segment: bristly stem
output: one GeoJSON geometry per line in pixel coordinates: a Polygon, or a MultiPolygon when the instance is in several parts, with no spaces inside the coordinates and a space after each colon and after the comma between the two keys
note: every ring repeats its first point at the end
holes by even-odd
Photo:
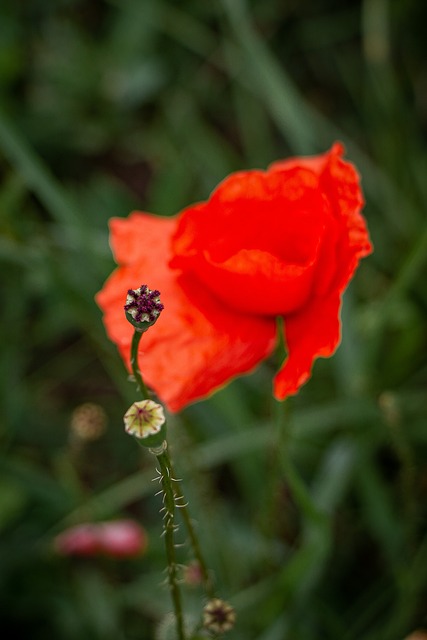
{"type": "Polygon", "coordinates": [[[160,467],[161,480],[164,497],[164,530],[168,569],[168,580],[173,602],[176,621],[178,640],[185,640],[181,593],[178,584],[177,567],[175,555],[174,533],[176,528],[175,521],[175,493],[172,485],[173,479],[170,459],[166,448],[166,450],[156,456],[160,467]]]}
{"type": "MultiPolygon", "coordinates": [[[[164,530],[168,570],[168,580],[171,592],[176,620],[178,640],[185,640],[181,594],[178,583],[177,568],[175,553],[174,533],[176,529],[175,520],[175,507],[180,508],[183,520],[188,533],[193,551],[200,568],[205,589],[209,598],[214,598],[213,584],[203,557],[198,539],[183,495],[174,478],[173,469],[165,441],[165,447],[159,454],[154,449],[150,449],[156,455],[160,468],[161,481],[164,498],[164,530]]],[[[131,345],[131,367],[138,389],[147,401],[150,397],[148,391],[143,380],[138,361],[138,347],[143,332],[135,329],[131,345]]]]}
{"type": "Polygon", "coordinates": [[[137,386],[138,392],[139,390],[145,400],[150,398],[149,394],[144,382],[139,368],[138,359],[138,348],[143,332],[135,330],[133,336],[131,346],[131,359],[130,359],[132,370],[137,386]]]}
{"type": "MultiPolygon", "coordinates": [[[[175,511],[175,497],[172,482],[171,466],[169,456],[166,448],[163,452],[156,456],[159,463],[161,480],[164,499],[164,530],[168,570],[168,580],[171,592],[176,620],[178,640],[185,640],[183,624],[183,620],[181,596],[177,579],[177,567],[175,557],[174,535],[175,525],[174,521],[175,511]]],[[[138,391],[140,391],[145,400],[149,400],[149,394],[142,377],[138,362],[138,348],[142,333],[136,329],[134,332],[131,345],[131,359],[130,359],[132,370],[137,386],[138,391]]]]}
{"type": "MultiPolygon", "coordinates": [[[[172,598],[176,622],[178,640],[185,640],[181,594],[178,583],[177,566],[175,555],[175,548],[174,535],[176,527],[175,524],[175,492],[172,484],[173,480],[172,470],[169,455],[166,448],[156,456],[159,464],[161,481],[164,499],[164,531],[167,561],[168,580],[172,598]]],[[[132,370],[138,389],[145,399],[149,399],[149,394],[142,377],[138,362],[138,346],[143,332],[135,330],[133,336],[131,346],[131,364],[132,370]]]]}
{"type": "MultiPolygon", "coordinates": [[[[185,526],[189,535],[190,541],[194,554],[199,566],[207,596],[212,600],[215,596],[212,580],[202,553],[200,545],[184,496],[179,487],[178,483],[175,484],[174,490],[176,506],[180,509],[185,526]]],[[[171,471],[173,474],[173,469],[171,465],[171,471]]]]}

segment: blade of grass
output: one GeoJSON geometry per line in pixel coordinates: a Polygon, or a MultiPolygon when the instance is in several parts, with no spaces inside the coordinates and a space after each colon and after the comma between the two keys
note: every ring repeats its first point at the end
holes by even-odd
{"type": "Polygon", "coordinates": [[[81,229],[82,221],[78,214],[77,207],[72,203],[71,199],[57,182],[51,172],[16,130],[5,114],[0,111],[0,145],[5,156],[23,178],[28,188],[36,194],[55,220],[71,230],[81,229]]]}

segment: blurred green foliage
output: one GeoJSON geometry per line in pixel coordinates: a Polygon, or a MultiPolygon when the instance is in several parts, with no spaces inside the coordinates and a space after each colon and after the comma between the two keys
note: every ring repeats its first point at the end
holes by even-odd
{"type": "MultiPolygon", "coordinates": [[[[313,378],[296,398],[276,408],[270,391],[273,362],[170,420],[174,456],[221,592],[237,609],[238,623],[229,640],[400,640],[414,628],[427,627],[427,385],[426,336],[427,179],[426,5],[420,1],[386,0],[301,2],[273,0],[218,0],[211,2],[160,0],[7,0],[0,4],[0,248],[1,314],[0,619],[2,634],[39,640],[139,640],[171,637],[169,592],[162,586],[164,562],[157,498],[153,497],[153,464],[122,432],[122,415],[135,395],[113,346],[108,343],[93,296],[114,267],[108,244],[108,219],[138,208],[169,215],[202,198],[233,169],[260,167],[288,155],[323,151],[340,138],[361,171],[367,202],[365,212],[376,251],[362,265],[344,300],[342,345],[334,358],[316,363],[313,378]],[[135,561],[58,559],[51,546],[54,535],[72,523],[120,516],[136,517],[150,534],[149,553],[135,561]],[[76,441],[69,427],[76,408],[89,401],[102,407],[108,417],[107,431],[95,442],[76,441]],[[284,409],[285,427],[279,430],[277,413],[284,409]]],[[[185,587],[187,610],[200,611],[200,592],[185,587]]],[[[179,552],[183,563],[190,561],[185,548],[179,552]]]]}

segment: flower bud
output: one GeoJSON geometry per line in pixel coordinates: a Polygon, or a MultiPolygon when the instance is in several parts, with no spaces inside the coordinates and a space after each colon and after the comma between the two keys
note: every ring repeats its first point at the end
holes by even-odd
{"type": "Polygon", "coordinates": [[[84,557],[104,555],[113,558],[135,557],[143,553],[147,546],[147,536],[145,530],[136,522],[128,519],[94,523],[85,523],[68,528],[56,537],[54,541],[54,547],[57,553],[64,556],[77,556],[84,557]]]}
{"type": "Polygon", "coordinates": [[[127,320],[140,332],[144,332],[156,322],[164,306],[160,301],[160,291],[149,289],[147,285],[142,284],[137,290],[129,289],[127,294],[126,303],[124,307],[127,320]]]}
{"type": "Polygon", "coordinates": [[[214,598],[207,603],[203,610],[203,624],[206,629],[216,634],[222,634],[232,629],[235,622],[235,611],[228,603],[218,598],[214,598]]]}
{"type": "Polygon", "coordinates": [[[140,555],[147,549],[147,536],[145,530],[136,522],[130,519],[124,519],[108,522],[100,523],[98,533],[99,543],[104,554],[114,558],[135,557],[140,555]]]}
{"type": "Polygon", "coordinates": [[[67,529],[57,536],[54,541],[54,548],[58,554],[66,556],[93,556],[100,553],[100,546],[97,534],[97,526],[89,523],[85,523],[67,529]]]}
{"type": "Polygon", "coordinates": [[[125,431],[131,435],[135,436],[143,445],[151,448],[161,446],[165,438],[166,427],[163,407],[152,400],[144,400],[133,403],[124,416],[125,431]]]}

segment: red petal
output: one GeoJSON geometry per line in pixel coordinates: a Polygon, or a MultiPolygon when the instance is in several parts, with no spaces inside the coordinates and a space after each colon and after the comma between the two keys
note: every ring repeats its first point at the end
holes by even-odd
{"type": "Polygon", "coordinates": [[[274,164],[271,169],[277,171],[298,167],[310,168],[319,175],[319,184],[327,196],[331,206],[331,213],[335,220],[335,224],[329,225],[319,257],[318,274],[311,299],[307,305],[298,312],[285,317],[285,331],[289,355],[275,381],[275,395],[280,399],[296,393],[300,387],[310,376],[314,360],[318,357],[328,357],[334,353],[340,341],[340,323],[339,312],[342,293],[348,284],[361,258],[371,252],[372,248],[364,219],[360,212],[363,205],[363,199],[357,172],[352,164],[341,159],[345,149],[338,142],[328,153],[312,158],[299,158],[274,164]]]}
{"type": "Polygon", "coordinates": [[[112,244],[116,257],[126,264],[115,271],[97,296],[97,302],[104,312],[104,322],[109,336],[118,346],[129,369],[130,344],[133,331],[124,314],[123,307],[127,290],[145,283],[151,288],[159,289],[165,308],[156,324],[143,336],[140,345],[140,365],[144,379],[172,411],[178,411],[186,405],[209,394],[235,376],[249,371],[274,350],[276,331],[275,319],[247,316],[228,309],[193,278],[170,268],[170,240],[176,229],[177,219],[161,218],[141,213],[134,213],[127,219],[116,219],[111,222],[112,244]]]}
{"type": "Polygon", "coordinates": [[[319,187],[319,179],[313,172],[303,167],[281,172],[248,171],[233,174],[220,184],[207,203],[188,208],[181,215],[173,245],[174,256],[171,266],[193,271],[196,277],[228,305],[241,312],[267,315],[286,314],[299,308],[310,295],[320,247],[330,219],[330,208],[319,187]]]}
{"type": "Polygon", "coordinates": [[[320,176],[329,160],[331,155],[339,157],[343,155],[345,150],[343,144],[339,142],[335,142],[329,151],[315,156],[305,156],[289,158],[272,163],[269,167],[269,171],[281,171],[296,168],[304,168],[309,169],[319,176],[320,176]]]}
{"type": "MultiPolygon", "coordinates": [[[[278,162],[271,165],[270,170],[275,171],[285,171],[298,168],[310,169],[318,175],[320,187],[327,196],[331,206],[331,211],[338,225],[338,235],[335,239],[326,237],[323,265],[319,265],[318,271],[322,276],[317,284],[317,292],[324,291],[326,287],[333,288],[338,287],[340,291],[344,290],[353,274],[361,258],[372,253],[372,248],[365,221],[361,214],[364,201],[360,185],[360,179],[357,171],[352,163],[343,160],[344,148],[341,143],[335,143],[329,152],[313,157],[295,158],[278,162]],[[334,277],[331,281],[331,252],[338,252],[334,259],[339,267],[334,269],[334,277]]],[[[335,235],[333,227],[330,232],[335,235]]]]}
{"type": "Polygon", "coordinates": [[[372,253],[372,248],[365,221],[361,214],[361,210],[364,204],[363,196],[360,187],[358,173],[352,164],[343,160],[341,156],[343,151],[341,147],[337,153],[335,145],[330,152],[321,175],[321,184],[327,193],[332,205],[332,209],[336,218],[340,220],[344,230],[343,241],[338,244],[339,250],[337,261],[340,266],[335,283],[340,290],[344,290],[353,274],[361,258],[372,253]]]}
{"type": "Polygon", "coordinates": [[[333,292],[329,297],[315,299],[300,312],[287,316],[285,320],[285,334],[288,351],[288,356],[283,366],[275,378],[274,391],[275,397],[281,400],[290,395],[294,395],[305,382],[309,379],[314,361],[317,357],[328,357],[334,353],[340,341],[340,322],[339,315],[341,302],[339,292],[333,292]]]}

